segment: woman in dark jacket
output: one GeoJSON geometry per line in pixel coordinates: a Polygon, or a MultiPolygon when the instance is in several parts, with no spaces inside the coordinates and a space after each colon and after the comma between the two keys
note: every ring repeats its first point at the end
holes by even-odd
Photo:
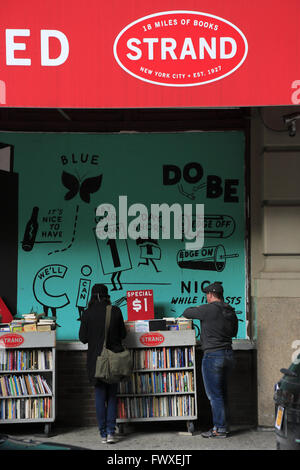
{"type": "MultiPolygon", "coordinates": [[[[92,289],[91,298],[88,307],[83,313],[79,333],[79,338],[82,343],[88,344],[87,361],[87,369],[89,380],[95,387],[95,394],[96,412],[99,430],[103,443],[112,443],[116,441],[114,437],[117,413],[117,394],[118,384],[107,384],[99,380],[94,378],[97,356],[100,355],[103,347],[105,332],[105,328],[106,306],[110,304],[110,300],[107,287],[102,284],[95,284],[92,289]]],[[[107,348],[115,352],[119,352],[123,351],[122,341],[126,336],[126,331],[121,311],[118,307],[112,305],[111,316],[111,320],[107,338],[107,348]]]]}

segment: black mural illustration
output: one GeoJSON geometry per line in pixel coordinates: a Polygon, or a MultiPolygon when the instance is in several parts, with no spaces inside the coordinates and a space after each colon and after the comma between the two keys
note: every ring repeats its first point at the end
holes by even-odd
{"type": "Polygon", "coordinates": [[[66,200],[70,200],[74,198],[79,192],[80,197],[84,202],[89,203],[90,201],[90,194],[97,192],[100,188],[102,180],[102,175],[87,178],[81,182],[79,178],[67,172],[63,171],[62,176],[62,183],[68,190],[64,198],[66,200]]]}
{"type": "Polygon", "coordinates": [[[31,251],[33,247],[35,242],[38,229],[38,217],[39,207],[35,206],[33,208],[31,216],[26,225],[25,231],[22,243],[22,247],[24,251],[31,251]]]}
{"type": "Polygon", "coordinates": [[[187,269],[206,270],[210,270],[219,272],[223,271],[226,265],[226,260],[229,258],[234,258],[239,257],[239,254],[227,254],[223,245],[218,245],[216,246],[212,246],[204,247],[199,250],[180,250],[177,254],[177,263],[179,267],[187,269]]]}
{"type": "MultiPolygon", "coordinates": [[[[164,187],[176,187],[182,197],[188,199],[195,204],[197,200],[202,204],[219,201],[223,203],[240,203],[238,192],[239,179],[224,178],[215,174],[205,174],[204,167],[198,162],[193,161],[182,165],[168,164],[162,166],[163,182],[164,187]]],[[[222,273],[225,269],[227,260],[231,258],[239,258],[239,253],[226,253],[225,245],[212,242],[212,246],[204,246],[200,249],[181,249],[175,254],[177,265],[186,272],[190,270],[199,271],[201,280],[201,272],[222,273]]],[[[204,239],[228,239],[234,235],[236,228],[236,222],[232,216],[225,214],[205,214],[200,221],[195,214],[191,218],[184,217],[182,224],[182,233],[181,242],[185,242],[202,233],[204,239]]],[[[181,291],[181,295],[176,296],[171,299],[171,312],[177,315],[175,304],[182,310],[182,306],[188,304],[195,305],[206,302],[206,297],[203,293],[200,299],[197,295],[183,296],[181,291]]],[[[227,298],[230,303],[241,302],[241,297],[227,298]]],[[[212,281],[202,279],[206,284],[212,281]]]]}
{"type": "MultiPolygon", "coordinates": [[[[220,238],[225,239],[230,237],[234,234],[236,226],[235,220],[231,216],[227,215],[217,215],[208,214],[204,216],[204,220],[199,222],[199,228],[204,230],[204,239],[211,238],[220,238]]],[[[192,216],[190,224],[187,219],[183,220],[182,225],[182,241],[184,241],[185,237],[184,235],[190,233],[195,233],[196,229],[196,216],[192,216]]]]}
{"type": "MultiPolygon", "coordinates": [[[[118,224],[116,224],[116,238],[109,238],[102,240],[97,237],[96,230],[94,230],[94,233],[99,255],[101,268],[104,276],[109,275],[111,276],[110,280],[112,286],[111,291],[122,290],[124,285],[139,285],[143,284],[140,278],[129,283],[125,282],[121,282],[121,275],[124,271],[128,271],[133,269],[129,247],[130,244],[123,238],[119,238],[119,231],[123,228],[118,224]]],[[[161,272],[157,267],[155,262],[161,260],[161,249],[157,240],[150,238],[145,239],[139,238],[135,241],[140,250],[139,263],[138,261],[137,267],[141,265],[150,266],[150,260],[157,273],[161,272]]],[[[155,222],[155,231],[161,229],[161,215],[158,221],[152,221],[153,225],[155,222]]],[[[159,283],[147,282],[147,285],[169,285],[169,283],[159,283]]],[[[120,303],[126,305],[126,297],[120,297],[120,303]]],[[[148,222],[149,232],[151,229],[151,215],[149,215],[148,222]]],[[[99,217],[95,217],[96,225],[100,221],[99,217]]]]}
{"type": "Polygon", "coordinates": [[[23,239],[21,243],[23,251],[31,252],[35,245],[40,244],[62,243],[63,232],[61,228],[63,210],[59,208],[49,209],[46,214],[41,214],[38,206],[33,207],[31,216],[26,224],[23,239]]]}
{"type": "Polygon", "coordinates": [[[179,192],[185,196],[186,197],[190,199],[195,200],[195,195],[192,193],[187,193],[183,188],[182,184],[179,184],[178,186],[179,192]]]}
{"type": "Polygon", "coordinates": [[[112,304],[119,307],[120,308],[124,307],[122,306],[127,306],[127,296],[125,296],[127,295],[123,296],[119,298],[112,302],[112,304]]]}
{"type": "Polygon", "coordinates": [[[227,215],[206,215],[204,218],[204,238],[220,238],[225,239],[231,237],[235,231],[236,226],[235,221],[231,216],[227,215]]]}
{"type": "Polygon", "coordinates": [[[189,193],[183,189],[183,185],[182,184],[178,184],[178,189],[181,194],[188,198],[195,201],[196,197],[195,193],[200,190],[205,190],[207,186],[206,182],[201,184],[193,187],[193,192],[191,193],[189,193]]]}
{"type": "Polygon", "coordinates": [[[182,179],[188,183],[192,184],[196,184],[202,179],[204,172],[202,165],[198,162],[190,162],[186,163],[182,169],[178,166],[173,164],[167,164],[163,165],[163,185],[168,185],[166,186],[178,184],[182,179]]]}
{"type": "Polygon", "coordinates": [[[60,208],[49,208],[47,212],[41,216],[41,234],[40,232],[41,241],[36,241],[36,243],[62,243],[63,237],[63,231],[62,227],[63,223],[63,209],[59,207],[60,208]]]}
{"type": "MultiPolygon", "coordinates": [[[[68,288],[62,281],[68,270],[67,266],[60,264],[52,263],[42,267],[36,273],[33,282],[33,293],[36,300],[43,308],[44,313],[48,316],[49,312],[56,319],[58,309],[62,309],[71,303],[65,290],[68,288]]],[[[39,207],[33,207],[31,216],[26,225],[22,242],[22,247],[24,251],[31,251],[35,243],[62,243],[63,231],[61,227],[63,213],[63,209],[49,209],[45,215],[41,216],[38,222],[39,207]],[[42,241],[36,239],[40,221],[42,241]]],[[[89,204],[90,200],[92,194],[99,190],[102,180],[102,175],[88,178],[83,180],[63,170],[61,180],[64,187],[68,190],[64,197],[65,201],[70,201],[78,194],[83,202],[89,204]]],[[[90,292],[92,268],[88,264],[81,266],[81,276],[78,280],[78,287],[76,303],[80,321],[83,310],[87,307],[90,292]]],[[[64,248],[55,250],[48,253],[50,255],[63,252],[69,249],[73,244],[75,238],[78,225],[79,207],[78,203],[75,212],[72,236],[70,243],[64,248]]]]}
{"type": "Polygon", "coordinates": [[[82,316],[83,312],[87,307],[90,293],[91,283],[91,279],[87,279],[92,273],[92,268],[88,265],[84,265],[81,269],[81,274],[86,277],[84,278],[80,278],[79,283],[76,304],[77,309],[78,307],[79,316],[76,320],[81,321],[82,316]]]}
{"type": "Polygon", "coordinates": [[[119,231],[123,229],[116,223],[116,238],[109,238],[105,240],[102,240],[97,237],[96,230],[94,232],[100,260],[101,267],[104,275],[111,274],[111,281],[113,288],[110,290],[122,290],[123,286],[120,279],[122,272],[132,269],[132,264],[130,254],[128,247],[127,240],[119,238],[119,231]]]}
{"type": "Polygon", "coordinates": [[[161,249],[160,249],[158,241],[154,239],[149,238],[147,239],[143,239],[139,238],[136,240],[136,244],[140,247],[140,258],[145,260],[144,262],[140,261],[137,266],[144,265],[149,265],[149,261],[151,262],[157,272],[161,272],[157,267],[155,263],[155,260],[160,260],[161,258],[161,249]]]}
{"type": "Polygon", "coordinates": [[[200,190],[200,191],[206,189],[207,185],[207,183],[202,183],[198,185],[193,187],[193,192],[196,192],[200,190]]]}
{"type": "MultiPolygon", "coordinates": [[[[149,215],[148,224],[148,232],[136,240],[130,240],[119,237],[118,228],[116,238],[100,240],[91,224],[82,230],[92,230],[95,237],[99,257],[90,251],[90,247],[78,243],[80,249],[86,250],[87,257],[80,260],[80,266],[75,251],[75,241],[81,233],[81,212],[90,207],[91,199],[103,184],[103,175],[97,170],[97,176],[88,177],[77,174],[75,165],[71,171],[62,171],[60,175],[64,191],[65,209],[48,209],[49,221],[45,222],[42,208],[34,207],[25,228],[22,244],[22,250],[30,252],[37,243],[63,243],[62,249],[48,250],[50,255],[66,252],[73,246],[73,251],[67,254],[67,266],[53,263],[36,269],[33,284],[34,297],[46,313],[50,312],[56,318],[57,312],[70,304],[67,292],[72,292],[72,305],[68,308],[73,319],[81,320],[83,312],[87,307],[93,282],[104,282],[117,297],[112,303],[126,310],[127,301],[125,288],[148,288],[152,285],[161,286],[171,286],[164,290],[174,295],[176,280],[171,282],[152,282],[163,278],[162,269],[167,268],[170,275],[184,278],[203,277],[223,272],[229,259],[238,258],[239,254],[233,253],[216,239],[228,239],[235,233],[236,223],[233,217],[223,214],[205,214],[203,221],[204,238],[212,238],[211,246],[204,246],[198,250],[178,250],[183,245],[172,243],[159,243],[158,229],[163,234],[162,219],[149,215]],[[69,213],[71,221],[67,226],[71,233],[66,237],[63,228],[57,228],[57,235],[50,235],[51,216],[59,216],[59,210],[62,220],[66,226],[65,211],[69,213]],[[39,241],[37,235],[43,233],[43,224],[48,228],[43,241],[39,241]],[[127,277],[124,271],[134,270],[127,277]],[[71,266],[76,268],[76,273],[71,273],[71,266]],[[74,266],[71,261],[73,253],[75,255],[74,266]],[[94,273],[100,268],[100,276],[94,273]],[[201,276],[201,271],[208,273],[201,276]],[[174,268],[175,273],[170,272],[174,268]]],[[[238,180],[224,179],[215,175],[205,175],[203,166],[197,162],[190,162],[180,168],[175,165],[164,165],[162,190],[166,191],[166,187],[174,186],[175,199],[195,204],[197,199],[202,203],[211,200],[213,208],[218,208],[217,199],[221,202],[238,202],[237,192],[238,180]]],[[[159,314],[166,308],[173,313],[178,308],[182,311],[183,304],[195,304],[204,299],[203,292],[201,288],[201,298],[191,291],[187,297],[183,290],[178,297],[169,298],[169,307],[165,307],[168,299],[161,300],[160,294],[159,314]]],[[[189,235],[194,235],[197,227],[195,215],[188,223],[189,235]]],[[[186,234],[186,221],[182,220],[182,244],[186,234]]],[[[78,163],[73,159],[65,157],[66,163],[78,163]]],[[[59,256],[50,259],[59,260],[59,256]]],[[[112,172],[108,178],[114,177],[112,172]]],[[[183,280],[187,283],[192,281],[183,280]]]]}
{"type": "Polygon", "coordinates": [[[202,166],[199,162],[191,162],[184,165],[182,169],[176,165],[163,165],[163,185],[168,186],[177,185],[178,189],[183,195],[191,199],[194,199],[194,193],[198,191],[206,188],[206,198],[213,199],[223,198],[225,203],[239,203],[239,198],[237,191],[239,184],[239,179],[223,178],[217,175],[211,174],[205,176],[205,182],[201,181],[204,175],[204,170],[202,166]],[[193,184],[193,192],[189,193],[183,189],[183,187],[181,183],[182,179],[188,184],[193,184]]]}
{"type": "MultiPolygon", "coordinates": [[[[71,200],[79,193],[81,200],[87,203],[91,202],[90,201],[90,194],[97,192],[100,188],[102,181],[102,174],[95,177],[91,177],[87,178],[81,182],[80,178],[78,178],[70,173],[63,171],[61,179],[63,184],[68,190],[64,197],[65,200],[71,200]]],[[[49,255],[60,252],[65,251],[71,248],[74,242],[76,233],[78,219],[79,209],[79,205],[77,205],[76,210],[73,228],[72,238],[69,244],[65,248],[58,250],[53,251],[47,254],[49,255]]]]}
{"type": "Polygon", "coordinates": [[[75,217],[73,227],[72,237],[70,242],[65,248],[59,249],[53,251],[48,253],[48,255],[51,255],[55,253],[67,251],[68,249],[72,247],[73,243],[74,243],[77,226],[79,209],[79,207],[77,204],[76,208],[75,217]]]}
{"type": "Polygon", "coordinates": [[[52,264],[42,267],[36,274],[33,283],[33,292],[36,300],[43,306],[43,311],[47,316],[50,308],[52,316],[56,318],[57,314],[57,309],[63,308],[70,303],[68,296],[65,292],[57,295],[57,291],[55,288],[55,294],[51,292],[47,285],[50,280],[54,278],[64,278],[68,269],[66,266],[59,264],[52,264]]]}
{"type": "Polygon", "coordinates": [[[111,279],[112,285],[113,283],[113,288],[110,290],[122,290],[123,288],[123,287],[120,281],[120,277],[122,273],[122,271],[120,271],[112,274],[111,279]],[[118,283],[118,288],[115,282],[115,278],[118,283]]]}

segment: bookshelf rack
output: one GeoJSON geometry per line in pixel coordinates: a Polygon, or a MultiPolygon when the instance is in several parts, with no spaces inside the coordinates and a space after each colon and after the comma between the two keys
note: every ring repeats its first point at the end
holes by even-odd
{"type": "Polygon", "coordinates": [[[0,424],[25,423],[43,423],[46,435],[50,432],[51,426],[55,419],[55,354],[56,339],[55,330],[44,332],[0,332],[0,424]]]}
{"type": "Polygon", "coordinates": [[[120,382],[118,396],[118,415],[117,422],[119,427],[128,422],[179,420],[185,420],[189,432],[194,432],[194,422],[197,418],[197,402],[196,379],[195,352],[196,339],[194,330],[174,330],[176,331],[128,332],[125,343],[132,353],[134,368],[133,373],[129,380],[120,382]]]}

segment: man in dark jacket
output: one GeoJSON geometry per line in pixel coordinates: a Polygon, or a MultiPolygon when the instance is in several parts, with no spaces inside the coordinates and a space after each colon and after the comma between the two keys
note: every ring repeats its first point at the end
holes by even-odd
{"type": "Polygon", "coordinates": [[[204,289],[207,296],[207,304],[196,307],[190,307],[184,311],[183,316],[189,319],[200,320],[201,328],[201,345],[203,350],[202,371],[203,380],[206,393],[211,405],[213,421],[213,429],[202,434],[203,437],[227,437],[228,433],[227,412],[227,393],[226,393],[228,373],[234,367],[234,360],[232,348],[232,338],[228,331],[225,314],[235,310],[228,304],[224,303],[223,292],[223,288],[220,282],[215,282],[204,289]]]}
{"type": "MultiPolygon", "coordinates": [[[[116,441],[114,434],[117,414],[117,394],[118,384],[107,384],[99,380],[94,378],[97,358],[101,353],[103,347],[105,332],[106,306],[110,304],[110,300],[107,287],[102,284],[95,284],[92,289],[92,293],[88,308],[84,311],[79,332],[79,338],[82,343],[88,344],[87,361],[87,369],[89,380],[95,387],[95,392],[96,412],[99,429],[103,443],[112,443],[116,441]]],[[[123,351],[122,341],[126,335],[126,331],[124,322],[121,311],[117,306],[112,306],[110,326],[109,327],[106,347],[114,352],[119,352],[123,351]]]]}

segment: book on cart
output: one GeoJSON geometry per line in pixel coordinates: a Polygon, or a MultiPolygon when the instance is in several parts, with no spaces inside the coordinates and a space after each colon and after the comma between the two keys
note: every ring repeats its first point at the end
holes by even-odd
{"type": "Polygon", "coordinates": [[[18,332],[33,332],[31,331],[44,332],[51,331],[57,328],[56,322],[55,318],[45,316],[45,314],[30,313],[28,314],[24,314],[20,317],[16,317],[9,323],[0,323],[0,333],[5,331],[18,332]]]}
{"type": "Polygon", "coordinates": [[[54,329],[55,329],[56,324],[54,319],[48,317],[46,318],[41,318],[37,323],[37,331],[50,331],[54,329]]]}
{"type": "MultiPolygon", "coordinates": [[[[165,330],[139,331],[131,327],[125,339],[126,347],[131,351],[133,362],[133,373],[127,380],[120,383],[118,393],[118,424],[137,421],[180,420],[186,420],[188,432],[194,432],[194,422],[197,418],[197,391],[195,351],[196,341],[195,329],[190,328],[190,323],[181,324],[180,329],[176,318],[167,325],[166,327],[178,326],[176,330],[172,328],[165,330]]],[[[165,324],[161,325],[165,328],[165,324]]]]}
{"type": "MultiPolygon", "coordinates": [[[[44,424],[46,434],[50,429],[51,424],[55,419],[55,378],[56,336],[55,331],[37,332],[37,325],[40,320],[33,322],[30,316],[24,324],[28,326],[34,324],[36,329],[34,331],[8,332],[4,331],[0,332],[0,344],[7,344],[7,347],[0,348],[0,424],[5,423],[35,422],[44,424]]],[[[41,322],[51,326],[53,321],[41,322]]]]}

